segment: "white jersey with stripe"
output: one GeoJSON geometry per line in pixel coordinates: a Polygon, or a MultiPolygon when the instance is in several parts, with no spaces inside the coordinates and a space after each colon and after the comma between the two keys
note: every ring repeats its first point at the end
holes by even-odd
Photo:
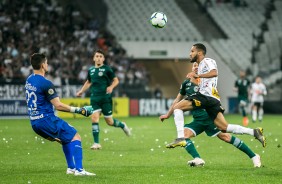
{"type": "Polygon", "coordinates": [[[254,102],[264,102],[264,97],[262,96],[267,95],[267,91],[265,85],[262,83],[253,83],[251,87],[251,95],[252,93],[251,101],[254,102]]]}
{"type": "MultiPolygon", "coordinates": [[[[213,77],[211,78],[200,78],[200,88],[199,92],[204,95],[209,96],[215,98],[220,101],[220,97],[218,92],[217,89],[217,85],[218,77],[213,77]]],[[[208,73],[212,70],[218,70],[217,67],[216,61],[210,58],[205,58],[199,63],[198,70],[198,75],[208,73]]]]}

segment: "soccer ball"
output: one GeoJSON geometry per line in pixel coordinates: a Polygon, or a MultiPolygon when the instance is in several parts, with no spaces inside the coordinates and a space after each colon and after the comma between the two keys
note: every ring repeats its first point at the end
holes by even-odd
{"type": "Polygon", "coordinates": [[[154,12],[151,17],[150,20],[151,24],[155,27],[158,28],[162,28],[166,25],[167,21],[167,18],[165,14],[161,12],[154,12]]]}

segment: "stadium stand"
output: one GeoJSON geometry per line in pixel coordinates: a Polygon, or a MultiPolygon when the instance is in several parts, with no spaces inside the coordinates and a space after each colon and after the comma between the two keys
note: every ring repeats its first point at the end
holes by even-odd
{"type": "MultiPolygon", "coordinates": [[[[214,5],[207,8],[207,11],[215,21],[223,30],[228,37],[228,39],[221,40],[213,40],[211,43],[218,52],[222,53],[223,57],[227,63],[236,63],[240,69],[245,69],[250,68],[251,64],[251,50],[254,43],[252,36],[252,34],[258,32],[259,26],[264,20],[263,13],[265,0],[250,0],[247,7],[237,7],[232,3],[214,3],[214,5]]],[[[203,6],[205,1],[202,0],[203,6]]]]}
{"type": "MultiPolygon", "coordinates": [[[[29,55],[34,52],[44,52],[48,55],[50,67],[49,78],[55,81],[56,86],[74,84],[81,85],[85,78],[87,69],[92,63],[92,51],[98,48],[106,50],[108,57],[108,64],[114,68],[121,84],[114,96],[145,97],[150,96],[147,84],[150,79],[150,74],[143,64],[127,56],[126,52],[119,43],[123,41],[136,42],[172,42],[177,43],[203,41],[204,37],[192,21],[193,17],[189,19],[175,0],[144,0],[140,1],[114,0],[104,0],[106,6],[100,9],[107,12],[106,30],[97,19],[91,17],[99,16],[99,3],[95,3],[95,16],[90,16],[91,11],[80,11],[75,3],[81,3],[79,0],[63,4],[68,1],[44,0],[30,0],[26,1],[12,0],[0,2],[0,84],[22,84],[26,76],[30,74],[30,69],[28,60],[29,55]],[[161,31],[147,28],[150,16],[154,11],[163,10],[168,18],[168,25],[161,31]]],[[[282,28],[281,17],[282,2],[277,0],[240,0],[227,2],[223,1],[217,1],[195,0],[203,7],[197,11],[208,14],[228,38],[219,38],[211,39],[210,44],[218,54],[230,67],[235,74],[241,69],[249,71],[252,76],[262,75],[268,86],[274,86],[282,80],[281,74],[282,64],[282,40],[281,32],[282,28]]]]}
{"type": "Polygon", "coordinates": [[[112,0],[105,0],[106,4],[108,5],[109,11],[107,28],[111,31],[114,32],[119,42],[120,41],[180,41],[199,40],[203,40],[202,35],[200,34],[192,23],[185,15],[177,5],[175,1],[171,0],[148,0],[136,1],[118,0],[120,1],[112,0]],[[147,26],[151,15],[157,11],[163,11],[167,15],[169,24],[166,28],[161,31],[157,31],[153,29],[148,29],[147,26]]]}
{"type": "Polygon", "coordinates": [[[228,39],[217,39],[210,41],[213,46],[223,58],[226,63],[235,71],[239,69],[242,70],[247,70],[251,78],[258,75],[262,76],[267,86],[270,87],[270,91],[275,91],[281,94],[282,90],[276,89],[277,88],[281,88],[282,74],[282,69],[281,65],[282,61],[282,37],[281,33],[282,27],[281,19],[282,15],[282,2],[280,1],[271,0],[265,1],[266,0],[230,1],[227,2],[223,1],[214,1],[208,5],[206,4],[206,0],[199,0],[200,4],[205,8],[207,12],[228,36],[228,39]]]}
{"type": "Polygon", "coordinates": [[[106,30],[102,28],[97,20],[90,18],[79,11],[76,6],[69,3],[63,4],[59,4],[60,1],[38,0],[21,1],[14,0],[10,1],[1,1],[0,6],[0,80],[1,84],[23,84],[26,77],[32,72],[29,63],[29,55],[35,52],[43,52],[47,54],[49,66],[49,73],[48,78],[54,80],[54,84],[58,86],[72,84],[81,85],[85,79],[87,70],[92,63],[92,56],[95,49],[100,48],[106,51],[108,56],[108,64],[112,65],[121,79],[121,87],[114,92],[116,96],[127,95],[124,86],[136,85],[135,89],[148,95],[145,91],[146,87],[144,83],[148,80],[148,75],[143,67],[126,56],[126,52],[115,40],[114,36],[106,30]],[[129,71],[130,74],[125,75],[122,71],[129,71]]]}

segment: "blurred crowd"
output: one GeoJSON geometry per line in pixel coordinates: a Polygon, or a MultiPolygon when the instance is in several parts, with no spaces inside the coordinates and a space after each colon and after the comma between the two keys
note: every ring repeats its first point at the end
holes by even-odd
{"type": "Polygon", "coordinates": [[[135,62],[126,56],[126,52],[116,41],[113,35],[100,26],[99,22],[90,16],[85,15],[73,6],[69,4],[64,6],[57,3],[59,1],[45,0],[27,0],[23,1],[17,0],[2,0],[0,3],[0,84],[23,84],[26,78],[31,72],[31,67],[29,61],[30,55],[35,52],[45,53],[48,58],[49,69],[48,78],[54,81],[55,86],[74,84],[83,84],[86,78],[88,69],[93,63],[92,58],[94,49],[101,49],[105,51],[107,56],[107,64],[113,67],[120,81],[119,93],[118,96],[122,96],[126,95],[126,87],[133,85],[139,85],[144,86],[147,84],[149,75],[142,64],[135,62]]]}

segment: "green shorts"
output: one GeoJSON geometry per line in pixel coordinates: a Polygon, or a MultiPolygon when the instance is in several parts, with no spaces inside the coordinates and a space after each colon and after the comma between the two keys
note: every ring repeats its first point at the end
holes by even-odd
{"type": "Polygon", "coordinates": [[[246,106],[248,103],[248,98],[240,96],[238,98],[238,102],[240,106],[246,106]]]}
{"type": "Polygon", "coordinates": [[[112,104],[112,99],[111,95],[104,95],[106,96],[101,96],[91,97],[90,104],[91,102],[91,106],[92,106],[94,111],[92,112],[102,112],[104,116],[111,116],[112,114],[113,107],[112,104]]]}
{"type": "Polygon", "coordinates": [[[194,134],[196,136],[200,134],[205,131],[206,134],[211,137],[217,136],[220,132],[220,130],[216,127],[211,119],[202,120],[192,119],[194,120],[190,123],[189,124],[185,124],[184,128],[187,128],[191,130],[194,134]]]}

